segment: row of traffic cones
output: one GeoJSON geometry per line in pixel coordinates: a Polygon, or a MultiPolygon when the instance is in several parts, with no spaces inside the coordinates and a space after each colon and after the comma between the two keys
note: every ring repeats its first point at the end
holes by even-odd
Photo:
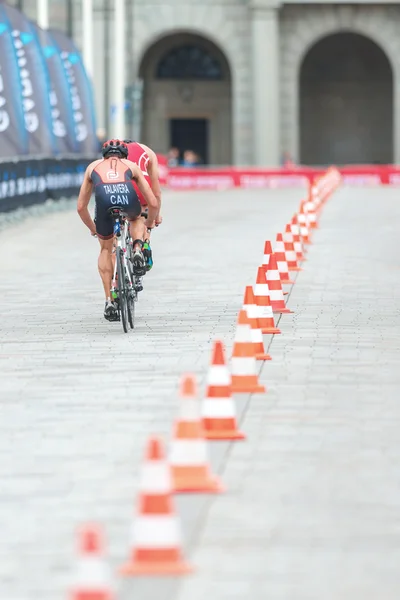
{"type": "MultiPolygon", "coordinates": [[[[239,312],[230,369],[226,361],[224,343],[219,340],[214,342],[207,378],[205,396],[201,403],[198,398],[196,377],[189,374],[182,377],[180,388],[181,407],[179,417],[175,422],[169,452],[161,438],[152,436],[147,442],[139,485],[138,499],[127,559],[118,572],[124,576],[182,575],[194,570],[184,557],[180,521],[174,505],[174,493],[224,493],[223,484],[212,470],[208,456],[208,442],[222,440],[236,441],[244,440],[246,436],[239,428],[233,394],[263,393],[267,390],[258,380],[257,361],[272,360],[264,345],[264,335],[275,335],[281,333],[274,320],[274,313],[283,314],[292,312],[287,308],[284,297],[283,285],[293,285],[290,273],[302,270],[300,265],[305,259],[307,247],[311,242],[311,232],[318,226],[318,215],[323,205],[340,182],[337,170],[331,169],[310,188],[307,199],[301,202],[299,210],[282,233],[278,234],[274,251],[270,241],[265,242],[263,260],[257,271],[256,284],[245,288],[243,308],[239,312]]],[[[111,574],[104,559],[104,544],[103,533],[98,525],[89,525],[79,531],[79,558],[76,584],[70,594],[70,600],[115,600],[111,574]]]]}

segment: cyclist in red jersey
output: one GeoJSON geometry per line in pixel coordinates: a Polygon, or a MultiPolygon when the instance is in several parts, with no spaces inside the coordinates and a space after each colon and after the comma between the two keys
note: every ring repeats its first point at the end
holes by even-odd
{"type": "MultiPolygon", "coordinates": [[[[128,160],[138,165],[158,202],[158,211],[152,226],[157,226],[162,223],[162,218],[160,214],[161,206],[161,189],[159,181],[159,170],[157,157],[154,151],[144,144],[130,140],[124,140],[128,147],[128,160]]],[[[150,246],[150,231],[145,224],[143,219],[143,238],[145,241],[143,248],[143,253],[149,268],[153,266],[152,252],[150,246]]],[[[140,191],[134,183],[139,200],[144,211],[147,207],[147,202],[140,191]]]]}

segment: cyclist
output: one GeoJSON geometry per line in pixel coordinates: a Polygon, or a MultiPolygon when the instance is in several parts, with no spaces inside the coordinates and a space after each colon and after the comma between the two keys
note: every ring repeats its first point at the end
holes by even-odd
{"type": "MultiPolygon", "coordinates": [[[[128,159],[137,164],[151,188],[158,202],[158,211],[153,225],[157,226],[162,222],[162,218],[160,214],[161,206],[161,189],[159,181],[159,173],[158,160],[154,151],[144,144],[130,140],[123,140],[128,146],[128,159]]],[[[148,269],[152,269],[153,263],[152,252],[150,246],[150,231],[144,226],[143,234],[145,242],[143,248],[144,256],[145,254],[148,269]]],[[[147,205],[146,200],[136,186],[136,191],[142,206],[143,211],[146,211],[147,205]]]]}
{"type": "Polygon", "coordinates": [[[107,141],[103,144],[102,151],[103,158],[90,163],[86,170],[78,199],[77,210],[81,219],[91,232],[99,238],[100,248],[98,267],[102,281],[106,298],[104,317],[108,320],[115,320],[117,308],[110,298],[113,270],[112,252],[113,248],[113,221],[107,212],[110,207],[121,207],[128,216],[130,232],[133,242],[133,269],[135,274],[142,275],[146,269],[146,265],[142,250],[144,240],[143,231],[144,227],[151,229],[154,225],[158,212],[158,202],[138,165],[128,160],[128,148],[126,144],[117,139],[107,141]],[[142,208],[134,184],[136,184],[148,207],[148,215],[145,221],[141,218],[142,208]],[[88,208],[93,189],[95,194],[95,221],[91,218],[88,208]]]}

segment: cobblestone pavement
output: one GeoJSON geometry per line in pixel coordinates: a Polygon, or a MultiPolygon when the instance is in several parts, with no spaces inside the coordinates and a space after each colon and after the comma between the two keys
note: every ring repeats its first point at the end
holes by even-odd
{"type": "MultiPolygon", "coordinates": [[[[265,238],[272,238],[297,208],[301,190],[264,192],[230,192],[165,195],[165,223],[154,235],[155,268],[146,278],[146,289],[139,303],[136,332],[123,336],[121,325],[103,322],[101,289],[95,267],[98,243],[88,235],[73,212],[27,221],[0,234],[3,299],[0,346],[0,600],[53,600],[64,597],[74,563],[73,533],[76,523],[96,519],[105,525],[112,566],[116,568],[126,556],[133,503],[144,445],[149,432],[168,435],[178,408],[177,383],[182,371],[195,371],[203,384],[212,340],[220,335],[230,347],[245,284],[252,283],[265,238]]],[[[261,378],[269,388],[268,395],[239,399],[239,413],[249,440],[234,445],[212,444],[212,467],[220,473],[228,492],[216,498],[179,498],[177,502],[183,520],[187,552],[198,571],[183,581],[120,581],[118,600],[204,600],[261,600],[397,600],[400,581],[399,374],[400,347],[398,202],[396,190],[343,190],[332,197],[288,303],[296,312],[281,318],[282,335],[272,339],[272,361],[264,366],[261,378]]]]}

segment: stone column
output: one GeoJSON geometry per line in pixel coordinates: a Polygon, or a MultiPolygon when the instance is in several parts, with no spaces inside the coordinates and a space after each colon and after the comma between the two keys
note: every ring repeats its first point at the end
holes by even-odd
{"type": "Polygon", "coordinates": [[[83,55],[83,59],[86,71],[89,77],[93,78],[94,50],[93,23],[94,20],[93,5],[93,0],[83,0],[82,5],[82,25],[83,33],[82,37],[83,55]]]}
{"type": "Polygon", "coordinates": [[[49,0],[37,0],[36,4],[37,18],[37,22],[39,26],[43,29],[48,29],[49,25],[49,0]]]}
{"type": "Polygon", "coordinates": [[[400,164],[400,64],[396,64],[396,66],[392,69],[393,83],[393,162],[396,164],[400,164]]]}
{"type": "Polygon", "coordinates": [[[115,113],[114,132],[113,136],[121,139],[125,139],[125,99],[126,77],[126,63],[123,56],[121,58],[121,47],[118,41],[121,40],[122,48],[124,48],[124,43],[126,28],[126,5],[125,0],[115,0],[114,5],[114,35],[112,45],[114,46],[113,50],[114,90],[114,105],[115,113]]]}
{"type": "Polygon", "coordinates": [[[252,0],[251,4],[252,42],[253,108],[254,164],[258,166],[276,167],[280,165],[280,131],[279,96],[279,29],[278,10],[276,4],[271,0],[252,0]]]}

